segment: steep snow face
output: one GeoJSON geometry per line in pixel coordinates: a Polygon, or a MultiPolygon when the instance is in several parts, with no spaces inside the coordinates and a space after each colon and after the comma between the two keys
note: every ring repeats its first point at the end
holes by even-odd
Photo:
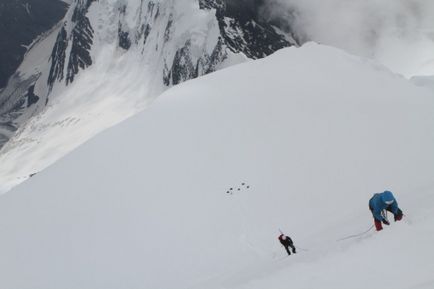
{"type": "Polygon", "coordinates": [[[180,85],[166,92],[149,109],[94,138],[52,166],[0,198],[0,260],[0,288],[91,288],[95,289],[128,288],[288,288],[288,284],[296,288],[432,288],[434,221],[433,173],[434,169],[434,100],[430,91],[418,87],[371,62],[353,57],[333,48],[311,44],[298,48],[284,49],[265,59],[238,65],[180,85]],[[367,203],[372,194],[386,189],[392,190],[405,214],[403,222],[393,223],[380,233],[371,231],[360,237],[337,242],[341,238],[366,231],[373,223],[367,203]],[[287,259],[277,240],[278,228],[291,235],[300,251],[287,259]]]}
{"type": "Polygon", "coordinates": [[[22,65],[18,76],[10,81],[10,86],[6,88],[8,99],[1,111],[5,126],[0,129],[0,142],[5,142],[13,136],[0,153],[0,178],[3,191],[50,164],[100,131],[121,121],[143,109],[167,88],[185,81],[249,59],[255,59],[268,55],[281,48],[295,44],[294,40],[282,35],[273,27],[227,7],[224,2],[205,0],[162,1],[148,0],[100,0],[77,0],[71,6],[62,25],[32,49],[22,65]],[[23,97],[36,101],[23,103],[23,97]]]}

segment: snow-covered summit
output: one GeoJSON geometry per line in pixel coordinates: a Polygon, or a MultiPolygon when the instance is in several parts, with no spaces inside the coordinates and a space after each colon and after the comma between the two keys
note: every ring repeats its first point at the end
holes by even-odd
{"type": "Polygon", "coordinates": [[[432,177],[434,170],[434,99],[430,91],[419,87],[375,64],[329,47],[309,44],[299,48],[284,49],[265,59],[241,64],[174,87],[165,93],[147,110],[94,138],[55,164],[3,196],[0,205],[0,267],[2,288],[135,288],[274,288],[347,288],[432,288],[433,257],[433,211],[434,205],[432,177]],[[372,194],[385,189],[392,190],[405,214],[403,222],[393,223],[379,233],[370,231],[361,237],[336,242],[343,237],[366,231],[373,223],[367,203],[372,194]],[[298,254],[287,259],[277,240],[279,228],[290,235],[299,249],[298,254]]]}

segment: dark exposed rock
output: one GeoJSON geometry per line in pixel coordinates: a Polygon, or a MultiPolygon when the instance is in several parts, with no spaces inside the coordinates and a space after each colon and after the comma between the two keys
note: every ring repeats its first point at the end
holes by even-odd
{"type": "Polygon", "coordinates": [[[123,26],[122,21],[124,19],[126,11],[126,5],[124,5],[119,8],[120,15],[120,19],[121,19],[118,25],[118,46],[126,50],[128,50],[131,46],[132,43],[131,42],[130,35],[128,31],[125,31],[123,26]]]}
{"type": "Polygon", "coordinates": [[[151,30],[151,26],[148,24],[147,24],[144,29],[143,32],[143,44],[145,44],[149,35],[151,30]]]}
{"type": "Polygon", "coordinates": [[[35,39],[39,35],[47,31],[51,28],[63,18],[66,12],[68,6],[63,2],[59,0],[2,0],[0,3],[0,68],[0,89],[6,86],[8,80],[15,72],[22,61],[25,53],[27,50],[25,46],[29,46],[35,39]]]}
{"type": "Polygon", "coordinates": [[[197,61],[195,77],[202,75],[208,74],[209,73],[214,72],[217,70],[217,66],[227,58],[227,53],[225,49],[225,45],[223,40],[220,36],[219,39],[211,55],[205,55],[197,61]]]}
{"type": "Polygon", "coordinates": [[[33,83],[33,85],[29,87],[27,95],[27,107],[29,107],[34,104],[39,100],[39,96],[37,96],[34,92],[35,85],[33,83]]]}
{"type": "Polygon", "coordinates": [[[119,41],[118,42],[119,47],[124,48],[122,49],[128,50],[131,46],[131,41],[129,37],[129,33],[121,30],[121,27],[119,27],[118,32],[119,41]]]}
{"type": "Polygon", "coordinates": [[[195,66],[191,58],[190,48],[191,44],[188,40],[184,47],[183,47],[177,51],[174,58],[172,67],[171,71],[172,81],[172,85],[176,85],[187,80],[197,77],[196,72],[195,66]]]}
{"type": "Polygon", "coordinates": [[[254,59],[262,58],[269,55],[282,48],[290,46],[290,43],[285,38],[285,37],[277,33],[273,27],[264,23],[256,23],[253,19],[247,22],[243,22],[237,19],[230,18],[226,18],[222,15],[219,15],[219,23],[221,31],[226,43],[231,50],[235,52],[242,52],[248,57],[254,59]]]}
{"type": "Polygon", "coordinates": [[[169,86],[171,85],[171,70],[169,70],[169,69],[166,62],[164,63],[163,74],[163,81],[164,85],[169,86]]]}
{"type": "MultiPolygon", "coordinates": [[[[269,55],[282,48],[297,44],[298,43],[288,41],[285,36],[269,23],[261,19],[257,11],[252,7],[258,7],[263,4],[263,0],[249,0],[249,3],[255,5],[245,5],[245,0],[234,1],[224,0],[199,0],[199,7],[202,9],[215,9],[221,35],[211,55],[205,54],[200,57],[196,63],[193,62],[190,49],[191,44],[188,40],[184,46],[177,50],[170,69],[168,67],[166,62],[163,73],[163,81],[166,86],[175,85],[187,80],[209,73],[214,72],[218,67],[227,57],[227,49],[235,53],[242,53],[252,59],[258,59],[269,55]]],[[[167,41],[170,36],[170,29],[173,24],[172,16],[170,18],[165,31],[165,40],[167,41]]]]}
{"type": "MultiPolygon", "coordinates": [[[[143,45],[150,41],[152,34],[152,40],[157,39],[153,45],[147,45],[142,48],[142,55],[147,48],[151,57],[156,49],[155,57],[162,57],[158,73],[163,73],[162,80],[165,86],[172,86],[196,77],[216,71],[232,53],[241,53],[254,60],[271,54],[280,49],[297,43],[276,29],[276,24],[261,19],[257,9],[253,9],[254,5],[243,5],[247,2],[260,6],[263,0],[199,0],[199,8],[207,10],[214,9],[220,35],[217,42],[213,32],[210,38],[211,43],[206,43],[206,49],[192,44],[187,31],[179,40],[174,32],[178,29],[174,11],[157,1],[150,1],[139,10],[136,15],[141,22],[137,22],[136,28],[130,27],[131,23],[126,18],[126,5],[120,5],[116,40],[119,47],[126,50],[130,49],[132,45],[143,45]],[[159,43],[162,37],[165,43],[159,43]],[[209,50],[213,42],[215,47],[209,50]],[[162,30],[153,31],[154,28],[162,30]],[[177,46],[183,43],[182,47],[177,46]]],[[[0,127],[3,134],[0,135],[0,148],[2,144],[1,139],[7,140],[23,121],[23,117],[27,117],[36,112],[36,108],[43,107],[43,102],[47,105],[49,95],[56,82],[63,82],[67,85],[74,81],[77,74],[91,65],[93,61],[90,53],[93,45],[95,33],[87,14],[90,6],[95,0],[80,0],[73,3],[71,19],[65,20],[58,33],[57,38],[51,53],[49,74],[47,80],[49,93],[39,95],[35,95],[35,83],[39,76],[35,74],[30,79],[20,79],[20,75],[16,75],[16,81],[2,90],[0,86],[0,127]]],[[[55,0],[31,0],[35,1],[57,1],[55,0]]],[[[285,32],[290,31],[290,27],[286,27],[285,32]]],[[[26,1],[24,0],[7,0],[11,1],[26,1]]]]}
{"type": "Polygon", "coordinates": [[[200,9],[223,9],[225,6],[225,2],[222,0],[199,0],[199,5],[200,9]]]}
{"type": "Polygon", "coordinates": [[[88,10],[91,4],[98,0],[80,0],[79,4],[75,7],[72,17],[71,21],[76,23],[80,22],[84,17],[85,19],[88,10]]]}
{"type": "Polygon", "coordinates": [[[35,83],[40,75],[33,75],[26,79],[22,79],[18,74],[14,74],[10,79],[8,85],[4,90],[0,92],[0,147],[2,147],[18,128],[19,124],[15,120],[21,117],[26,112],[33,109],[35,103],[39,100],[39,96],[35,95],[34,91],[35,83]]]}
{"type": "MultiPolygon", "coordinates": [[[[21,110],[26,107],[22,105],[27,102],[29,93],[33,94],[34,85],[40,75],[38,74],[33,75],[23,80],[18,74],[14,74],[11,78],[8,85],[0,94],[0,118],[9,119],[6,115],[18,115],[21,113],[16,110],[21,110]]],[[[32,101],[35,97],[31,97],[32,101]]]]}
{"type": "Polygon", "coordinates": [[[171,34],[171,30],[173,23],[173,15],[170,15],[165,31],[164,36],[165,43],[166,42],[169,40],[171,34]]]}
{"type": "Polygon", "coordinates": [[[71,83],[78,72],[80,68],[84,69],[92,64],[92,60],[90,54],[90,50],[92,46],[93,42],[93,35],[94,31],[87,16],[86,15],[89,7],[94,0],[86,0],[83,5],[78,5],[74,11],[72,18],[72,20],[75,24],[75,26],[71,33],[72,42],[72,46],[71,51],[69,57],[66,80],[67,84],[71,83]]]}
{"type": "Polygon", "coordinates": [[[164,84],[168,86],[171,85],[176,85],[190,79],[216,71],[218,65],[222,63],[227,57],[227,53],[225,49],[225,45],[223,39],[220,37],[211,55],[206,54],[199,58],[196,63],[192,60],[191,53],[191,42],[187,40],[186,44],[182,48],[178,49],[173,60],[172,66],[170,70],[166,67],[164,73],[164,84]]]}
{"type": "Polygon", "coordinates": [[[92,59],[90,55],[90,50],[93,43],[93,37],[94,31],[87,16],[86,15],[89,7],[94,0],[86,0],[77,5],[74,10],[71,20],[74,25],[70,35],[68,35],[64,27],[62,28],[57,37],[56,43],[51,54],[51,67],[47,83],[51,89],[55,81],[62,81],[64,78],[63,72],[67,60],[66,80],[66,84],[73,82],[75,76],[79,71],[80,69],[84,69],[92,64],[92,59]],[[69,56],[65,53],[69,44],[71,48],[69,56]]]}
{"type": "Polygon", "coordinates": [[[248,58],[256,59],[264,57],[271,54],[280,49],[286,47],[296,44],[288,41],[285,36],[277,32],[275,28],[267,22],[261,19],[257,9],[253,7],[259,7],[263,4],[263,0],[249,0],[254,4],[246,5],[246,1],[212,0],[200,0],[199,4],[202,9],[216,9],[216,16],[218,20],[221,34],[228,48],[237,53],[242,51],[248,58]]]}
{"type": "Polygon", "coordinates": [[[58,35],[54,46],[51,55],[51,66],[48,78],[48,84],[51,88],[56,80],[61,81],[64,77],[63,73],[64,69],[64,64],[66,56],[66,51],[68,43],[67,37],[67,33],[64,27],[62,27],[58,35]]]}

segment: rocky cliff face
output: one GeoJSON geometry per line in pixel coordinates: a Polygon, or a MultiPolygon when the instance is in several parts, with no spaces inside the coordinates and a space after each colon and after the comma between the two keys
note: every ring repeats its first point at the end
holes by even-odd
{"type": "MultiPolygon", "coordinates": [[[[211,0],[199,0],[200,9],[216,9],[216,16],[219,24],[220,32],[225,42],[230,50],[237,53],[244,53],[248,58],[256,59],[264,57],[271,54],[275,51],[284,47],[296,44],[296,41],[292,38],[288,39],[274,27],[269,23],[259,17],[258,12],[254,10],[249,6],[244,5],[243,1],[211,0]]],[[[262,3],[257,3],[258,7],[262,3]]]]}
{"type": "MultiPolygon", "coordinates": [[[[40,114],[52,99],[60,100],[75,82],[82,72],[92,67],[99,67],[111,63],[118,63],[121,59],[134,58],[142,73],[147,93],[139,96],[131,94],[131,98],[139,97],[135,103],[140,103],[140,99],[153,98],[169,87],[248,59],[257,59],[268,55],[283,47],[297,44],[288,34],[284,35],[279,29],[262,20],[253,12],[245,9],[240,5],[234,5],[222,0],[125,0],[121,1],[107,0],[75,0],[71,5],[66,16],[54,32],[39,43],[37,57],[45,54],[46,62],[29,61],[9,82],[8,86],[0,94],[0,146],[13,136],[16,130],[31,118],[40,114]],[[111,51],[109,55],[100,56],[107,50],[111,51]]],[[[30,51],[29,58],[36,57],[30,51]]],[[[74,94],[81,93],[75,90],[74,94]]]]}
{"type": "Polygon", "coordinates": [[[28,118],[24,115],[31,115],[36,103],[40,100],[39,96],[34,91],[36,82],[38,78],[39,73],[32,73],[32,75],[23,77],[16,71],[22,62],[26,54],[37,43],[48,35],[53,27],[64,17],[68,7],[65,3],[59,0],[10,0],[6,1],[0,1],[0,113],[0,147],[12,136],[21,123],[20,118],[28,118]]]}
{"type": "Polygon", "coordinates": [[[22,61],[27,49],[37,37],[51,28],[62,19],[65,14],[68,6],[60,0],[8,0],[0,2],[0,33],[1,37],[0,44],[0,89],[5,87],[9,78],[16,70],[22,61]]]}
{"type": "Polygon", "coordinates": [[[92,64],[92,60],[90,54],[90,50],[93,43],[93,35],[94,31],[87,16],[87,14],[89,7],[95,0],[86,0],[76,5],[73,9],[71,20],[72,26],[69,33],[66,30],[67,22],[65,22],[58,35],[55,45],[51,54],[51,66],[48,78],[48,84],[51,89],[56,80],[61,81],[65,79],[67,85],[74,80],[74,76],[79,72],[79,69],[84,69],[92,64]],[[64,74],[65,64],[67,64],[66,71],[66,78],[64,74]],[[69,55],[65,55],[69,47],[70,44],[69,55]]]}

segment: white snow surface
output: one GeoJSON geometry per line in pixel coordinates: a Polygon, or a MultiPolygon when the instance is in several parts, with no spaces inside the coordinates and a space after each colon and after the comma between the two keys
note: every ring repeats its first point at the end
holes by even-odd
{"type": "Polygon", "coordinates": [[[269,288],[434,288],[434,282],[434,183],[434,99],[430,90],[418,87],[372,62],[351,56],[337,49],[308,43],[301,48],[284,49],[265,59],[232,67],[170,89],[145,111],[97,136],[62,159],[0,198],[0,288],[17,289],[37,289],[204,288],[258,289],[269,288]],[[373,225],[367,202],[372,194],[386,189],[392,190],[405,214],[403,221],[392,224],[379,233],[372,230],[362,236],[341,241],[336,240],[368,230],[373,225]],[[298,254],[288,257],[277,241],[279,228],[291,236],[299,248],[298,254]],[[226,193],[232,186],[233,194],[226,193]]]}
{"type": "Polygon", "coordinates": [[[425,87],[428,89],[432,89],[430,90],[434,92],[434,76],[415,76],[410,79],[412,83],[413,83],[418,86],[425,87]]]}

